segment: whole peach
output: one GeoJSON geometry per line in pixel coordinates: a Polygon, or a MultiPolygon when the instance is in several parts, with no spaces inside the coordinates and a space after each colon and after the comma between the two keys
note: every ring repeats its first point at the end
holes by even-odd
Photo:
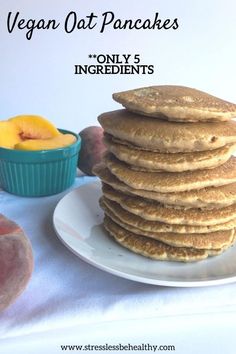
{"type": "Polygon", "coordinates": [[[33,257],[31,244],[24,232],[16,223],[8,219],[0,213],[0,311],[2,311],[15,301],[17,297],[21,294],[26,287],[30,279],[33,269],[33,257]]]}
{"type": "Polygon", "coordinates": [[[98,126],[91,126],[82,130],[79,134],[81,138],[81,149],[79,154],[78,165],[79,169],[86,174],[91,176],[95,174],[93,174],[92,170],[95,165],[101,161],[103,153],[105,152],[106,148],[103,142],[103,129],[98,126]]]}

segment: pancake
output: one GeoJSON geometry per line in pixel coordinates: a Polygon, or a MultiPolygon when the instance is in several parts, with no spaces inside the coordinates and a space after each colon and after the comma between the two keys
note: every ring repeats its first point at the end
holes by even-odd
{"type": "Polygon", "coordinates": [[[191,171],[187,171],[179,173],[167,172],[148,172],[140,171],[138,172],[130,169],[129,165],[119,160],[113,155],[111,153],[107,153],[104,157],[104,162],[110,171],[121,181],[133,188],[147,190],[154,192],[165,193],[180,192],[209,187],[214,186],[214,187],[234,183],[236,182],[236,157],[232,157],[224,164],[213,169],[191,171]]]}
{"type": "Polygon", "coordinates": [[[121,207],[119,204],[104,197],[102,197],[99,202],[101,207],[107,215],[120,225],[125,224],[138,230],[144,233],[146,232],[148,237],[150,233],[164,233],[187,234],[201,234],[214,233],[217,231],[223,231],[232,230],[236,228],[236,218],[225,223],[221,224],[212,225],[204,226],[205,225],[200,226],[175,224],[169,224],[161,222],[155,221],[146,220],[139,216],[131,213],[121,207]]]}
{"type": "Polygon", "coordinates": [[[149,201],[145,199],[139,197],[129,196],[117,191],[106,185],[102,189],[104,195],[106,198],[116,202],[124,209],[132,213],[141,217],[146,220],[163,222],[169,224],[177,224],[207,226],[211,225],[222,224],[232,220],[236,218],[236,204],[234,205],[219,209],[214,209],[207,211],[199,209],[177,209],[165,206],[154,201],[149,201]]]}
{"type": "Polygon", "coordinates": [[[226,145],[236,143],[236,121],[213,123],[194,123],[196,124],[169,122],[160,120],[155,118],[145,117],[123,110],[118,110],[99,115],[98,119],[105,132],[119,139],[130,143],[136,146],[151,150],[157,150],[165,153],[206,151],[216,149],[226,145]]]}
{"type": "Polygon", "coordinates": [[[165,204],[176,206],[181,206],[189,208],[193,208],[212,209],[225,207],[236,203],[236,183],[231,184],[217,187],[213,187],[205,188],[197,190],[192,190],[187,192],[171,193],[162,193],[147,191],[140,189],[135,189],[129,186],[122,182],[109,171],[103,163],[96,165],[93,171],[103,182],[109,185],[115,189],[122,192],[126,194],[143,197],[147,199],[154,200],[159,202],[165,204]]]}
{"type": "Polygon", "coordinates": [[[201,169],[207,169],[217,167],[226,162],[231,156],[236,148],[236,144],[226,146],[216,149],[202,152],[184,153],[161,153],[138,149],[134,146],[128,146],[114,142],[110,136],[107,133],[104,137],[104,142],[108,150],[120,160],[129,164],[132,169],[144,171],[147,170],[154,172],[162,171],[173,172],[180,172],[201,169]]]}
{"type": "MultiPolygon", "coordinates": [[[[134,145],[128,141],[122,140],[112,135],[105,132],[104,133],[104,140],[108,137],[111,141],[117,144],[124,145],[132,149],[140,150],[145,151],[149,151],[161,153],[161,151],[157,149],[153,148],[154,149],[146,148],[145,146],[139,147],[141,146],[134,145]]],[[[174,154],[176,152],[167,152],[169,155],[169,153],[173,153],[174,154]]],[[[163,153],[165,153],[164,151],[163,153]]]]}
{"type": "Polygon", "coordinates": [[[197,249],[180,247],[174,247],[153,239],[137,235],[121,227],[106,216],[104,219],[104,226],[107,231],[119,244],[133,252],[140,254],[146,257],[151,258],[155,260],[174,261],[191,262],[197,261],[205,259],[209,256],[217,255],[222,253],[225,249],[225,248],[214,250],[197,249]]]}
{"type": "Polygon", "coordinates": [[[217,249],[221,248],[228,247],[232,244],[234,238],[235,230],[219,231],[208,233],[197,233],[187,234],[189,233],[182,234],[171,232],[159,232],[145,231],[126,223],[120,220],[115,214],[110,211],[105,211],[105,215],[109,217],[110,219],[123,228],[135,234],[154,239],[175,247],[188,247],[196,249],[217,249]]]}
{"type": "Polygon", "coordinates": [[[113,99],[121,104],[126,108],[131,111],[165,120],[181,122],[190,122],[207,121],[211,122],[220,121],[227,121],[236,116],[236,105],[229,102],[195,89],[183,86],[167,85],[157,86],[145,87],[113,94],[113,99]]]}

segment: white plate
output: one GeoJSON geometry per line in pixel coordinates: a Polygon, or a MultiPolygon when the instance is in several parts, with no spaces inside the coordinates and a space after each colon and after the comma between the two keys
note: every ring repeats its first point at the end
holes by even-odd
{"type": "Polygon", "coordinates": [[[236,281],[236,247],[233,247],[223,254],[216,257],[211,257],[205,260],[194,263],[155,261],[133,253],[117,244],[107,233],[102,226],[103,213],[99,206],[98,201],[101,194],[101,186],[99,181],[81,186],[68,194],[59,202],[54,212],[53,219],[54,227],[58,236],[65,246],[85,261],[105,271],[121,277],[145,283],[167,286],[177,286],[186,287],[215,285],[232,282],[236,281]]]}

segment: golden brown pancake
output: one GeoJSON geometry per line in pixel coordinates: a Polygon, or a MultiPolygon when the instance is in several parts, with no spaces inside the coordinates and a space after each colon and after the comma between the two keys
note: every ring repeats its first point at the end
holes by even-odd
{"type": "Polygon", "coordinates": [[[147,236],[151,233],[165,233],[188,234],[201,234],[214,233],[217,231],[223,231],[232,230],[236,228],[236,218],[222,224],[210,225],[205,226],[205,225],[200,226],[179,224],[169,224],[161,222],[147,220],[124,209],[117,203],[104,197],[102,197],[99,202],[101,207],[107,215],[120,225],[125,224],[130,226],[142,232],[147,232],[147,236]],[[119,222],[116,221],[119,220],[119,222]]]}
{"type": "Polygon", "coordinates": [[[204,234],[204,233],[199,234],[197,233],[187,234],[182,234],[171,232],[162,233],[149,231],[144,231],[140,229],[125,223],[115,216],[116,215],[109,211],[104,214],[110,218],[110,219],[123,228],[135,234],[154,239],[175,247],[188,247],[196,249],[216,249],[228,247],[233,243],[235,231],[234,230],[220,231],[213,232],[204,234]]]}
{"type": "Polygon", "coordinates": [[[182,153],[162,153],[138,149],[134,146],[128,146],[114,142],[111,136],[105,133],[104,142],[106,145],[108,150],[120,160],[129,164],[132,169],[143,171],[147,170],[153,172],[165,171],[170,172],[180,172],[193,170],[214,168],[221,165],[227,161],[231,156],[236,147],[236,144],[226,146],[216,149],[207,151],[182,153]]]}
{"type": "Polygon", "coordinates": [[[181,122],[192,122],[207,121],[211,122],[220,121],[227,121],[236,116],[236,105],[229,102],[195,89],[183,86],[167,85],[157,86],[145,87],[113,94],[113,99],[121,104],[126,108],[131,111],[165,120],[181,122]]]}
{"type": "Polygon", "coordinates": [[[232,157],[224,164],[213,169],[191,171],[187,171],[179,173],[163,172],[153,172],[135,171],[129,168],[129,165],[119,160],[113,155],[111,153],[107,153],[104,157],[104,162],[110,171],[121,181],[133,188],[146,190],[155,192],[164,193],[180,192],[209,187],[213,186],[217,187],[218,186],[230,184],[236,182],[236,157],[232,157]]]}
{"type": "Polygon", "coordinates": [[[236,218],[236,205],[234,205],[219,209],[214,209],[206,211],[199,209],[177,209],[160,204],[154,201],[149,201],[145,199],[139,197],[129,196],[117,191],[106,185],[104,185],[102,190],[105,197],[109,199],[118,203],[124,209],[147,220],[153,221],[157,221],[169,224],[200,225],[199,226],[203,225],[207,226],[211,225],[222,224],[232,220],[236,218]]]}
{"type": "Polygon", "coordinates": [[[140,189],[135,189],[129,186],[122,182],[109,171],[103,163],[102,163],[95,166],[94,173],[105,183],[109,185],[115,189],[122,192],[126,194],[138,196],[157,201],[162,204],[166,204],[176,206],[181,206],[189,208],[202,208],[207,209],[220,208],[231,205],[236,203],[236,183],[231,184],[217,187],[213,187],[205,188],[197,190],[192,190],[187,192],[167,193],[162,193],[147,191],[140,189]]]}
{"type": "Polygon", "coordinates": [[[226,145],[236,143],[236,122],[234,121],[215,123],[196,123],[194,124],[163,121],[155,118],[141,116],[135,113],[132,113],[125,110],[118,110],[99,115],[98,119],[105,132],[119,139],[130,143],[135,146],[150,150],[157,150],[166,153],[206,151],[216,149],[226,145]]]}
{"type": "Polygon", "coordinates": [[[127,248],[133,252],[143,255],[143,256],[157,260],[174,261],[190,262],[197,261],[207,258],[208,256],[217,255],[223,252],[225,248],[213,250],[200,249],[196,249],[184,247],[175,247],[171,246],[159,241],[150,238],[137,235],[123,228],[114,222],[110,218],[106,217],[104,219],[104,227],[113,238],[124,247],[127,248]]]}

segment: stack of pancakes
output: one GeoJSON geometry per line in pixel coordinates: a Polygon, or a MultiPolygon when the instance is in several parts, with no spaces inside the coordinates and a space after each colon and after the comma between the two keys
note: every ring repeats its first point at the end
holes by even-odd
{"type": "Polygon", "coordinates": [[[236,216],[236,158],[231,155],[236,147],[236,122],[230,119],[236,116],[236,105],[194,89],[178,86],[154,86],[114,94],[113,98],[127,108],[100,115],[98,119],[104,130],[104,139],[107,149],[103,162],[95,167],[94,172],[103,181],[103,193],[100,204],[105,213],[104,225],[109,234],[119,243],[132,251],[154,259],[189,262],[204,259],[211,256],[220,254],[231,246],[235,240],[236,216]]]}

